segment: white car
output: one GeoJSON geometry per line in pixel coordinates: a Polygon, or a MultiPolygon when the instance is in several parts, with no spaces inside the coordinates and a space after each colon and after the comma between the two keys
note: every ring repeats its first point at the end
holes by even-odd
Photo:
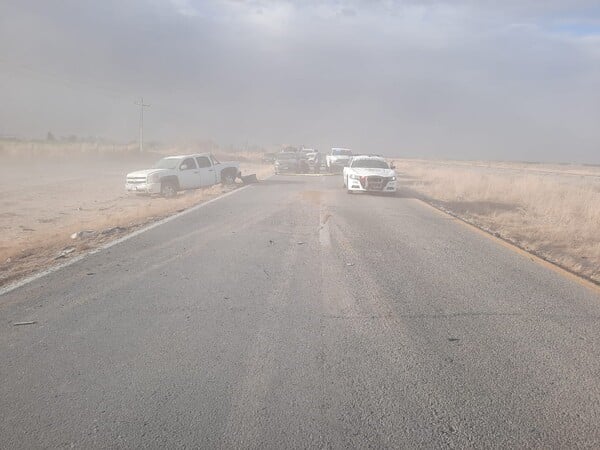
{"type": "Polygon", "coordinates": [[[343,183],[348,193],[361,192],[379,192],[392,194],[396,192],[397,186],[397,175],[394,169],[394,166],[387,163],[384,158],[375,156],[356,156],[350,161],[349,166],[343,169],[343,183]]]}
{"type": "Polygon", "coordinates": [[[347,166],[349,162],[353,155],[352,150],[344,148],[332,148],[330,153],[326,157],[326,165],[329,172],[339,172],[342,168],[347,166]]]}

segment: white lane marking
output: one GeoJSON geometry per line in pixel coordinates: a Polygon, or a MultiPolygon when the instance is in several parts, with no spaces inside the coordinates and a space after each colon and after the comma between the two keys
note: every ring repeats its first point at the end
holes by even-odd
{"type": "Polygon", "coordinates": [[[139,235],[185,215],[193,212],[212,203],[244,190],[253,186],[250,184],[226,193],[173,215],[165,218],[141,228],[133,232],[90,251],[75,257],[64,263],[57,265],[36,273],[24,279],[15,282],[4,287],[0,288],[0,297],[10,292],[30,283],[78,262],[90,255],[98,253],[115,245],[119,244],[139,235]]]}

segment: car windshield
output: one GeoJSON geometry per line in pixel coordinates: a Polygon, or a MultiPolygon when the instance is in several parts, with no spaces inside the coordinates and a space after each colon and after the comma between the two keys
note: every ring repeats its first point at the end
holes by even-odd
{"type": "Polygon", "coordinates": [[[351,150],[343,149],[336,149],[332,150],[332,155],[337,156],[342,156],[340,155],[346,156],[350,156],[352,155],[352,151],[351,150]]]}
{"type": "Polygon", "coordinates": [[[351,167],[356,168],[372,168],[389,169],[389,165],[384,161],[376,159],[359,159],[355,160],[351,163],[351,167]]]}
{"type": "Polygon", "coordinates": [[[283,160],[296,159],[296,157],[297,157],[295,153],[279,153],[281,154],[277,154],[276,159],[279,160],[283,160]]]}
{"type": "Polygon", "coordinates": [[[157,162],[153,167],[153,168],[158,169],[176,169],[177,165],[180,160],[179,158],[163,158],[157,162]]]}

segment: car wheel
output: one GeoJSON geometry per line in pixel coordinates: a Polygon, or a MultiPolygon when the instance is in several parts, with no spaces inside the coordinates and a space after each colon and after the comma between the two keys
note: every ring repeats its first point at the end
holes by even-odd
{"type": "Polygon", "coordinates": [[[236,174],[232,171],[228,170],[221,173],[221,183],[225,185],[228,185],[235,184],[236,174]]]}
{"type": "Polygon", "coordinates": [[[175,184],[172,182],[163,182],[161,185],[161,195],[166,198],[172,198],[176,196],[177,194],[177,190],[175,184]]]}

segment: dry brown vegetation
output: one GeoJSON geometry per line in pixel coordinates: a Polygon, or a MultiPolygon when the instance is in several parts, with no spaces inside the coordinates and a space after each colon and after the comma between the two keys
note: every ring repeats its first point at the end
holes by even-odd
{"type": "Polygon", "coordinates": [[[397,160],[396,164],[402,176],[402,183],[409,191],[475,225],[569,270],[600,283],[600,167],[594,166],[526,163],[429,161],[421,160],[397,160]]]}
{"type": "MultiPolygon", "coordinates": [[[[48,266],[62,262],[64,258],[57,258],[64,249],[74,249],[69,257],[94,248],[146,224],[216,197],[232,188],[220,186],[182,193],[174,199],[131,195],[125,192],[124,185],[126,172],[148,167],[165,154],[182,154],[208,150],[194,147],[154,149],[140,156],[136,146],[86,143],[30,142],[12,142],[0,141],[0,286],[21,278],[48,266]],[[70,235],[82,231],[92,231],[83,238],[71,239],[70,235]]],[[[261,154],[246,152],[240,155],[210,148],[222,159],[236,159],[241,161],[243,174],[255,173],[262,179],[273,171],[271,167],[259,163],[261,154]]]]}

